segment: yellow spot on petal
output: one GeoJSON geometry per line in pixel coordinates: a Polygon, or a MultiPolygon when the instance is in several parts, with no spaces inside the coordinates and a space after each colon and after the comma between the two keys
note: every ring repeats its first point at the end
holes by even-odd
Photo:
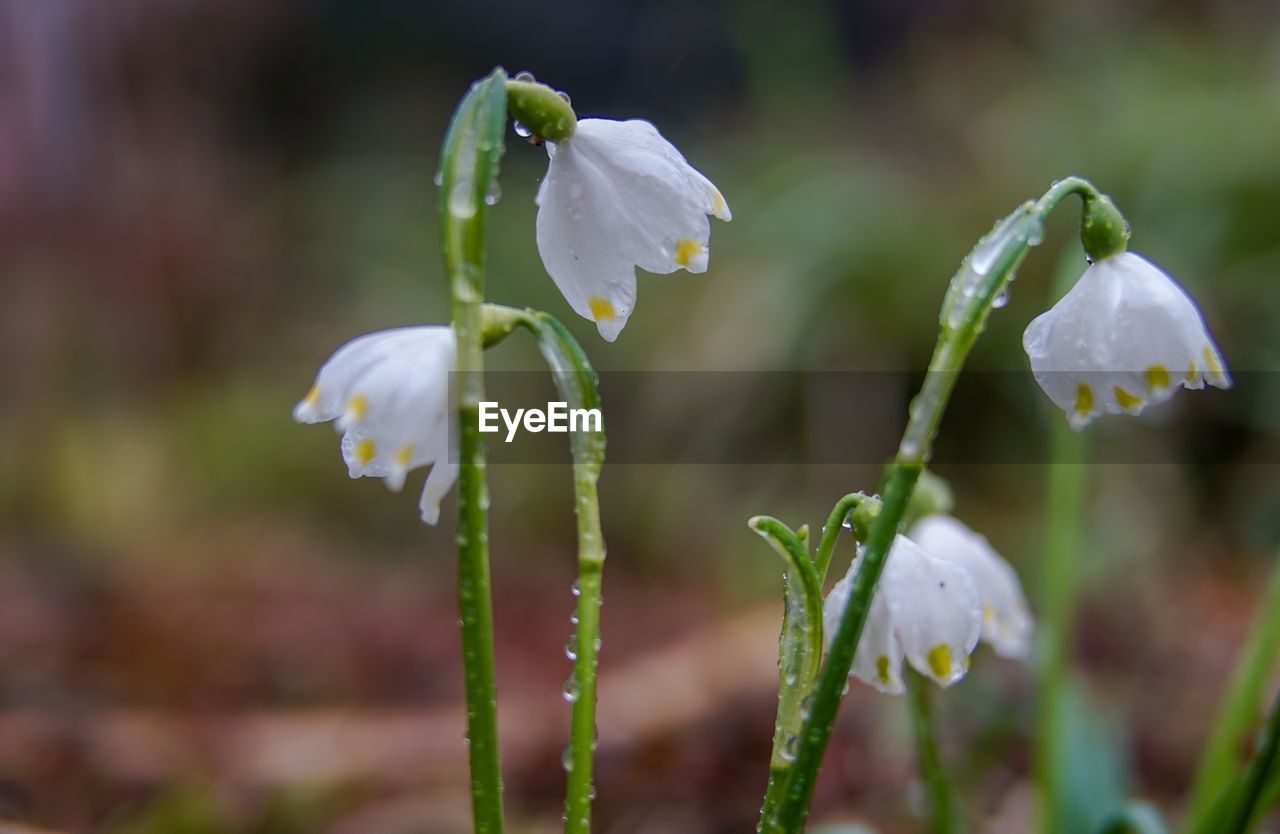
{"type": "Polygon", "coordinates": [[[1170,377],[1167,370],[1164,366],[1156,364],[1147,368],[1145,374],[1148,388],[1152,390],[1156,390],[1168,388],[1170,384],[1170,377]]]}
{"type": "Polygon", "coordinates": [[[366,396],[362,394],[357,394],[349,399],[347,406],[348,412],[355,421],[359,422],[364,420],[368,412],[368,401],[366,396]]]}
{"type": "Polygon", "coordinates": [[[1118,387],[1114,387],[1113,392],[1120,407],[1126,410],[1132,409],[1142,404],[1142,398],[1133,395],[1118,387]]]}
{"type": "Polygon", "coordinates": [[[1224,370],[1215,351],[1210,346],[1205,345],[1202,350],[1202,356],[1209,371],[1215,375],[1221,376],[1224,370]]]}
{"type": "Polygon", "coordinates": [[[321,396],[321,388],[317,385],[314,384],[302,402],[307,406],[315,406],[318,402],[321,396]]]}
{"type": "Polygon", "coordinates": [[[415,448],[414,444],[408,444],[400,449],[395,456],[395,461],[399,466],[408,467],[415,448]]]}
{"type": "Polygon", "coordinates": [[[889,666],[890,662],[888,656],[884,655],[879,655],[876,661],[876,668],[877,676],[880,682],[885,685],[889,685],[891,681],[889,670],[889,666]]]}
{"type": "Polygon", "coordinates": [[[676,242],[674,258],[677,264],[687,267],[691,259],[702,252],[702,245],[696,241],[688,239],[682,239],[676,242]]]}
{"type": "Polygon", "coordinates": [[[1197,367],[1194,361],[1189,364],[1189,367],[1185,379],[1188,384],[1194,382],[1197,374],[1197,367]]]}
{"type": "Polygon", "coordinates": [[[990,605],[983,604],[982,611],[983,621],[989,623],[995,618],[995,614],[990,605]]]}
{"type": "Polygon", "coordinates": [[[1077,389],[1077,393],[1074,410],[1078,414],[1082,416],[1086,416],[1092,412],[1094,405],[1094,398],[1092,390],[1086,383],[1080,383],[1077,389]]]}
{"type": "Polygon", "coordinates": [[[367,438],[358,442],[355,448],[355,456],[358,463],[363,466],[368,464],[376,457],[376,445],[372,439],[367,438]]]}
{"type": "Polygon", "coordinates": [[[726,207],[725,201],[721,193],[718,190],[714,193],[712,209],[712,213],[718,215],[723,212],[726,207]]]}
{"type": "Polygon", "coordinates": [[[938,644],[927,653],[927,661],[934,678],[945,679],[950,676],[952,664],[950,647],[945,644],[938,644]]]}
{"type": "Polygon", "coordinates": [[[597,296],[593,296],[588,299],[588,305],[593,318],[597,322],[614,320],[617,316],[616,309],[610,300],[597,296]]]}

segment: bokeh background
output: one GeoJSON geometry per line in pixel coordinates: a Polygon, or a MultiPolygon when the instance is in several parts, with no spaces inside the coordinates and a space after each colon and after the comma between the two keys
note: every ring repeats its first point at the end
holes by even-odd
{"type": "MultiPolygon", "coordinates": [[[[705,276],[641,277],[637,310],[619,341],[607,345],[566,307],[536,257],[533,200],[546,155],[509,134],[500,201],[491,212],[489,297],[561,315],[604,371],[923,370],[946,281],[971,245],[998,218],[1066,173],[1086,174],[1112,195],[1134,224],[1134,245],[1177,275],[1200,301],[1240,384],[1232,391],[1182,395],[1150,419],[1102,421],[1090,435],[1142,455],[1089,470],[1084,602],[1074,649],[1099,755],[1173,815],[1280,540],[1280,494],[1275,483],[1280,307],[1280,9],[1265,0],[1108,2],[560,2],[385,0],[0,0],[0,820],[62,832],[233,834],[461,832],[469,826],[450,528],[416,522],[416,478],[402,495],[346,476],[332,432],[288,419],[318,365],[341,341],[376,328],[446,319],[432,178],[447,117],[468,83],[498,63],[569,91],[581,115],[650,118],[724,191],[736,219],[714,227],[712,266],[705,276]]],[[[809,461],[765,465],[636,463],[607,467],[601,487],[607,541],[597,829],[620,834],[749,831],[762,793],[774,705],[780,562],[743,524],[755,512],[815,525],[842,493],[875,487],[875,465],[809,461]]],[[[567,466],[507,464],[493,467],[493,546],[504,761],[511,831],[550,832],[559,828],[567,706],[560,699],[575,553],[567,466]]],[[[1057,419],[1026,371],[1020,331],[1046,305],[1055,268],[1078,253],[1073,206],[1058,212],[975,354],[943,433],[970,451],[964,464],[939,467],[956,489],[959,515],[990,536],[1037,596],[1046,470],[1042,456],[1004,457],[1010,419],[1043,430],[1057,419]]],[[[1027,831],[1034,706],[1031,672],[980,649],[970,677],[940,700],[947,749],[976,831],[1027,831]]],[[[915,831],[920,799],[902,702],[853,686],[819,788],[813,819],[915,831]]],[[[906,405],[865,410],[854,391],[774,427],[778,434],[805,432],[808,420],[894,434],[906,405]]],[[[514,341],[490,352],[494,368],[535,368],[528,346],[514,341]]],[[[732,422],[742,405],[711,410],[699,431],[732,422]]]]}

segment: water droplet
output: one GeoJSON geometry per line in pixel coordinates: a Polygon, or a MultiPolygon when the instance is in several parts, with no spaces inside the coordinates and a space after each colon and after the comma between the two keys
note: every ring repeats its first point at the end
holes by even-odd
{"type": "Polygon", "coordinates": [[[992,299],[992,307],[995,309],[1000,309],[1006,306],[1009,301],[1009,293],[1007,289],[1006,290],[1002,290],[992,299]]]}
{"type": "Polygon", "coordinates": [[[485,201],[486,205],[491,206],[495,205],[500,201],[502,194],[502,190],[499,182],[495,179],[492,183],[490,188],[485,197],[485,201]]]}
{"type": "Polygon", "coordinates": [[[442,185],[443,181],[443,170],[437,170],[433,176],[433,183],[438,187],[442,185]]]}
{"type": "Polygon", "coordinates": [[[572,746],[566,746],[563,751],[561,757],[561,763],[563,768],[566,772],[570,772],[574,769],[573,756],[573,751],[572,746]]]}
{"type": "Polygon", "coordinates": [[[575,597],[579,597],[581,594],[581,586],[579,580],[575,580],[571,586],[571,594],[575,597]]]}
{"type": "Polygon", "coordinates": [[[781,758],[789,762],[795,760],[798,749],[798,737],[793,734],[789,734],[784,739],[780,751],[781,758]]]}
{"type": "Polygon", "coordinates": [[[515,133],[522,138],[528,138],[532,135],[532,131],[526,126],[518,121],[513,122],[513,128],[515,133]]]}
{"type": "Polygon", "coordinates": [[[809,695],[804,697],[800,703],[800,711],[802,718],[807,719],[811,713],[814,699],[813,695],[809,695]]]}
{"type": "Polygon", "coordinates": [[[576,635],[571,635],[566,642],[564,651],[567,658],[572,661],[576,660],[578,656],[576,635]]]}
{"type": "Polygon", "coordinates": [[[580,620],[575,610],[570,616],[569,621],[573,626],[579,624],[580,620]]]}
{"type": "Polygon", "coordinates": [[[477,207],[470,178],[466,178],[454,182],[450,190],[448,202],[448,208],[451,215],[460,220],[466,220],[475,216],[477,207]]]}
{"type": "Polygon", "coordinates": [[[562,696],[565,701],[571,703],[576,702],[579,696],[578,684],[575,676],[571,674],[565,681],[562,691],[562,696]]]}
{"type": "Polygon", "coordinates": [[[537,80],[532,72],[525,70],[526,71],[521,71],[514,76],[514,80],[520,82],[534,83],[537,80]]]}
{"type": "Polygon", "coordinates": [[[572,103],[570,95],[564,91],[557,91],[557,94],[566,104],[571,105],[572,103]]]}

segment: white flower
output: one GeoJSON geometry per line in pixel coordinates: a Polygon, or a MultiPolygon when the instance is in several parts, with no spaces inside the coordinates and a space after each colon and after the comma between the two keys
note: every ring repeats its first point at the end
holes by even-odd
{"type": "Polygon", "coordinates": [[[536,197],[539,208],[536,226],[538,247],[547,270],[575,312],[597,323],[600,334],[609,341],[616,339],[634,308],[637,266],[651,273],[667,274],[682,268],[692,273],[706,272],[709,256],[710,214],[728,222],[732,215],[721,193],[646,121],[580,120],[572,137],[559,143],[546,143],[551,165],[536,197]]]}
{"type": "MultiPolygon", "coordinates": [[[[961,566],[935,558],[905,536],[897,535],[892,546],[857,648],[851,674],[887,694],[901,694],[905,689],[901,671],[904,657],[912,666],[944,687],[961,680],[968,670],[970,655],[978,643],[982,620],[980,596],[973,578],[961,566]]],[[[824,631],[828,640],[834,635],[849,598],[853,579],[862,561],[860,554],[850,567],[848,574],[833,587],[824,604],[824,631]]]]}
{"type": "Polygon", "coordinates": [[[990,644],[999,656],[1010,658],[1025,658],[1030,651],[1033,623],[1018,577],[1009,564],[992,548],[987,539],[950,515],[928,515],[914,524],[907,535],[935,558],[958,565],[966,570],[974,580],[981,598],[982,612],[981,640],[990,644]]]}
{"type": "Polygon", "coordinates": [[[1148,403],[1159,403],[1171,397],[1179,385],[1199,390],[1206,383],[1228,389],[1232,381],[1195,301],[1169,276],[1143,257],[1124,251],[1092,264],[1062,300],[1030,323],[1022,339],[1037,382],[1054,403],[1066,412],[1069,422],[1077,431],[1101,413],[1139,414],[1148,403]]]}
{"type": "Polygon", "coordinates": [[[311,391],[296,406],[292,415],[297,422],[314,423],[334,420],[336,429],[342,433],[341,450],[351,477],[382,477],[389,488],[399,492],[410,469],[432,464],[420,501],[421,517],[428,525],[437,523],[441,500],[457,478],[458,464],[450,460],[449,429],[449,375],[455,366],[456,342],[452,328],[445,326],[420,326],[387,330],[361,336],[340,347],[321,367],[311,391]]]}

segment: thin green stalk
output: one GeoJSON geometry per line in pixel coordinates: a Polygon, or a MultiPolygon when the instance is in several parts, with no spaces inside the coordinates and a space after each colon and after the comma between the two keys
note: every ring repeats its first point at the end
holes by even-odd
{"type": "Polygon", "coordinates": [[[1217,834],[1243,834],[1250,829],[1264,796],[1264,789],[1280,755],[1280,695],[1273,704],[1257,749],[1244,775],[1240,792],[1216,830],[1217,834]]]}
{"type": "MultiPolygon", "coordinates": [[[[1039,643],[1037,737],[1035,757],[1039,798],[1039,828],[1046,834],[1063,834],[1067,829],[1068,775],[1065,770],[1070,739],[1064,721],[1069,673],[1069,647],[1075,619],[1079,557],[1083,551],[1084,494],[1087,469],[1085,437],[1059,419],[1052,423],[1047,491],[1046,547],[1041,562],[1039,643]]],[[[1065,294],[1078,276],[1075,260],[1065,257],[1058,267],[1052,293],[1055,299],[1065,294]]]]}
{"type": "Polygon", "coordinates": [[[951,392],[969,352],[982,330],[999,294],[1003,293],[1026,252],[1041,241],[1044,216],[1069,194],[1081,194],[1087,203],[1081,236],[1102,196],[1084,180],[1069,178],[1054,184],[1038,202],[1025,204],[999,223],[971,252],[952,281],[940,315],[940,335],[920,392],[911,404],[908,423],[894,462],[890,465],[885,479],[883,507],[870,525],[864,551],[863,561],[816,685],[810,715],[804,725],[796,760],[788,775],[782,798],[762,831],[793,834],[801,830],[811,802],[813,790],[876,587],[893,540],[907,510],[916,481],[930,455],[931,447],[951,392]]]}
{"type": "Polygon", "coordinates": [[[1098,830],[1098,834],[1166,834],[1166,827],[1157,809],[1148,803],[1142,802],[1131,802],[1106,819],[1098,830]]]}
{"type": "MultiPolygon", "coordinates": [[[[566,834],[590,834],[591,804],[596,794],[593,784],[593,760],[595,747],[598,662],[600,646],[600,610],[602,603],[602,573],[606,550],[601,529],[597,484],[604,460],[605,436],[602,425],[598,430],[579,430],[571,434],[578,541],[577,624],[570,652],[574,665],[570,684],[565,695],[572,702],[570,740],[564,763],[567,771],[565,826],[566,834]]],[[[533,316],[541,326],[536,332],[542,353],[549,365],[559,392],[573,409],[600,409],[597,377],[584,352],[559,321],[542,313],[533,316]]]]}
{"type": "Polygon", "coordinates": [[[907,680],[912,720],[920,768],[926,787],[927,804],[926,808],[927,830],[935,834],[960,834],[964,829],[962,817],[938,749],[927,682],[921,675],[908,671],[907,680]]]}
{"type": "Polygon", "coordinates": [[[479,431],[478,408],[484,398],[482,306],[484,287],[486,197],[495,178],[503,146],[506,111],[505,73],[497,68],[491,75],[473,85],[456,110],[447,134],[441,161],[440,211],[444,260],[452,298],[453,325],[457,343],[457,376],[459,459],[458,500],[458,592],[467,712],[473,815],[477,834],[501,834],[503,827],[502,792],[497,729],[492,610],[488,545],[488,498],[485,447],[479,431]]]}
{"type": "MultiPolygon", "coordinates": [[[[594,799],[593,772],[598,665],[600,646],[600,610],[602,603],[602,573],[606,552],[601,527],[597,484],[603,466],[606,440],[602,424],[597,428],[583,426],[571,433],[578,548],[578,577],[573,588],[577,599],[574,621],[577,627],[565,651],[575,665],[563,692],[572,705],[569,744],[562,762],[567,774],[565,821],[566,834],[590,834],[591,804],[594,799]]],[[[529,330],[534,336],[558,390],[570,409],[599,410],[601,406],[597,376],[584,352],[566,328],[550,314],[489,304],[482,309],[486,345],[498,342],[519,325],[529,330]]]]}
{"type": "Polygon", "coordinates": [[[1242,651],[1201,759],[1188,803],[1183,830],[1187,832],[1201,831],[1213,812],[1219,797],[1230,785],[1238,769],[1239,754],[1260,711],[1264,690],[1280,649],[1280,565],[1273,570],[1254,622],[1248,642],[1242,651]]]}

